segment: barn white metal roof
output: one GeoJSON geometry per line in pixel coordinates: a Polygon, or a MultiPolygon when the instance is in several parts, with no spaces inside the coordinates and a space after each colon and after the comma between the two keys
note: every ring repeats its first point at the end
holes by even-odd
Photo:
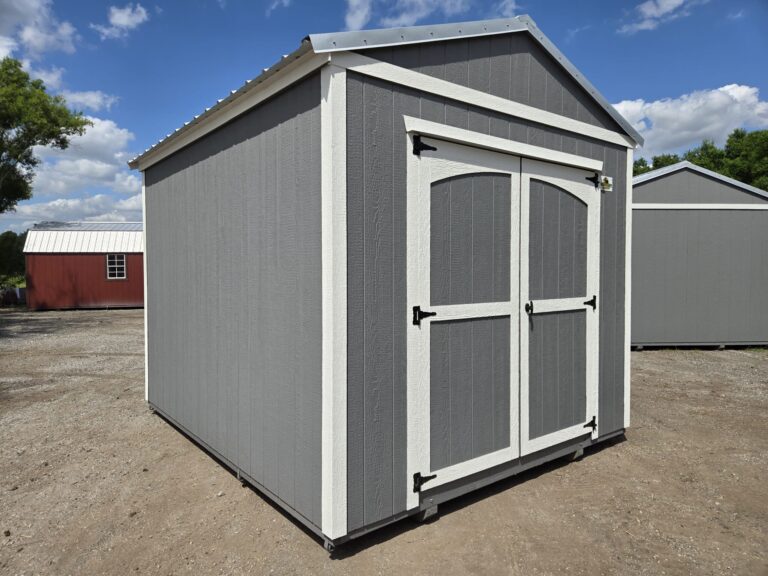
{"type": "Polygon", "coordinates": [[[142,223],[124,222],[118,223],[96,222],[44,222],[36,225],[28,231],[24,248],[24,254],[45,253],[144,253],[142,223]]]}

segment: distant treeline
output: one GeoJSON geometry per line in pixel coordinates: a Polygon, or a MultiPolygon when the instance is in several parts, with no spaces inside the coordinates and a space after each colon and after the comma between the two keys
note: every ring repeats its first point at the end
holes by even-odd
{"type": "Polygon", "coordinates": [[[652,157],[650,164],[643,158],[636,160],[633,167],[634,176],[686,160],[697,165],[761,189],[768,191],[768,130],[748,132],[742,129],[736,129],[729,136],[724,148],[720,148],[710,140],[704,140],[701,145],[686,152],[680,156],[676,154],[663,154],[652,157]]]}
{"type": "Polygon", "coordinates": [[[25,274],[25,261],[23,249],[27,233],[17,234],[12,231],[7,231],[0,234],[0,286],[7,285],[12,285],[14,286],[23,285],[25,274]]]}

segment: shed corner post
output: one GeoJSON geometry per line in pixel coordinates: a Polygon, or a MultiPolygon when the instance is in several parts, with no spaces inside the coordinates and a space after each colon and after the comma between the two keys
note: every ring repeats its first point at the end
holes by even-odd
{"type": "Polygon", "coordinates": [[[147,259],[147,222],[146,199],[146,180],[145,173],[142,169],[141,175],[142,179],[141,199],[142,201],[142,246],[143,280],[144,332],[144,394],[145,402],[149,402],[149,387],[148,338],[148,300],[147,259]]]}
{"type": "Polygon", "coordinates": [[[324,535],[332,540],[347,535],[347,236],[346,93],[346,70],[331,63],[321,67],[321,176],[322,310],[322,448],[321,529],[324,535]]]}
{"type": "Polygon", "coordinates": [[[626,197],[625,202],[626,206],[625,229],[625,294],[624,303],[625,323],[624,346],[624,380],[623,425],[625,429],[630,427],[631,375],[631,318],[632,300],[631,296],[632,268],[632,222],[633,214],[632,210],[633,196],[633,178],[634,148],[628,146],[627,151],[626,182],[626,197]]]}

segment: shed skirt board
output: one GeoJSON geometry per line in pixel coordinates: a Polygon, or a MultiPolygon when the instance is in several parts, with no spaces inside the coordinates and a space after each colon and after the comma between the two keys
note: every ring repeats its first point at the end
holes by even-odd
{"type": "Polygon", "coordinates": [[[599,227],[600,197],[586,171],[410,133],[407,148],[412,149],[416,135],[427,148],[407,157],[407,276],[408,355],[407,366],[408,478],[413,480],[407,496],[408,510],[420,506],[419,490],[430,490],[560,443],[585,436],[597,439],[597,429],[589,426],[597,412],[598,315],[591,303],[596,300],[599,283],[599,227]]]}

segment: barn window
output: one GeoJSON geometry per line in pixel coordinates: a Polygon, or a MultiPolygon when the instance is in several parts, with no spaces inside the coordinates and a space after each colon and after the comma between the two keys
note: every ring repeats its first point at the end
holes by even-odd
{"type": "Polygon", "coordinates": [[[107,279],[126,279],[126,271],[125,254],[107,254],[107,279]]]}

